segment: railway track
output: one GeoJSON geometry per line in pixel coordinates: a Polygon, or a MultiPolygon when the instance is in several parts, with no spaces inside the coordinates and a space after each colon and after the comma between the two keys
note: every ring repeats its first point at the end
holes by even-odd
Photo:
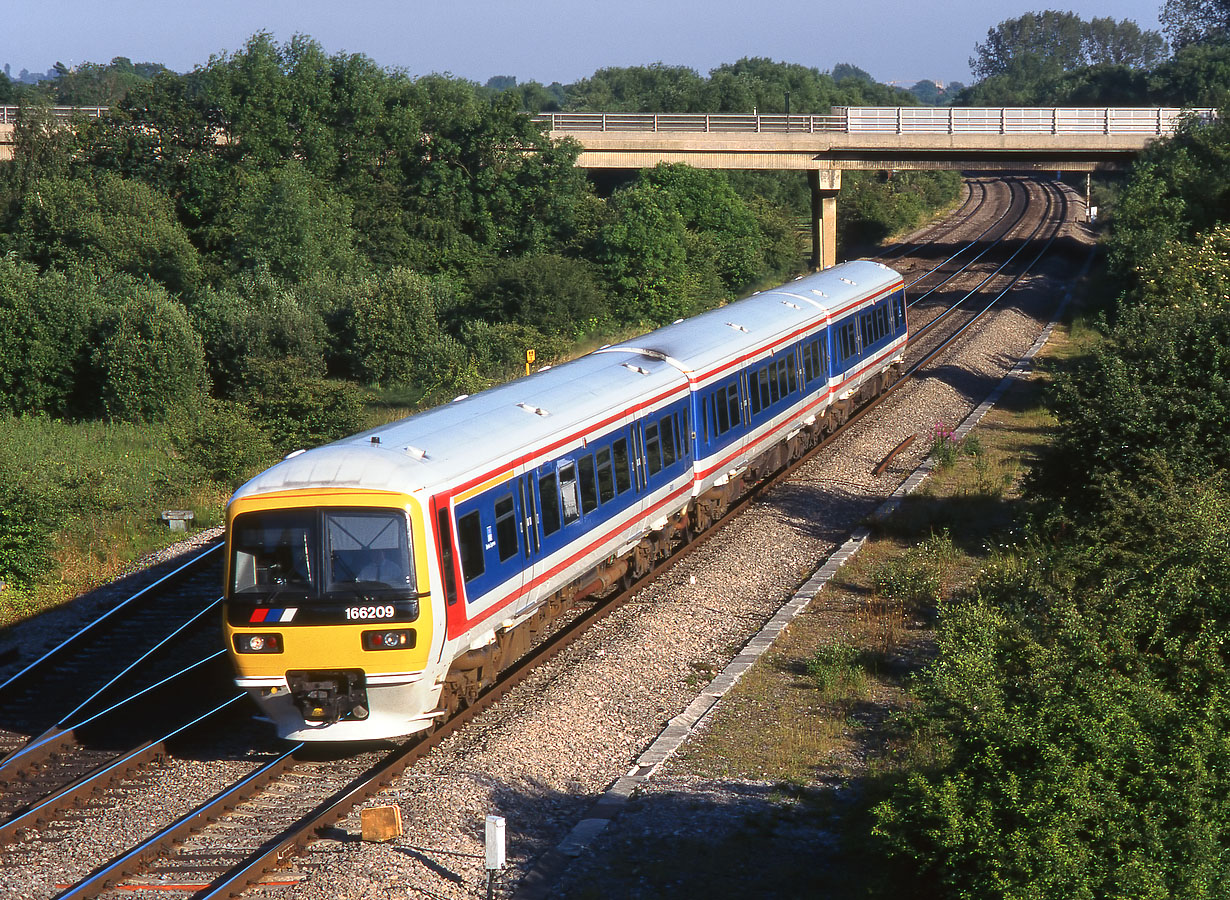
{"type": "MultiPolygon", "coordinates": [[[[202,823],[221,812],[204,804],[190,812],[177,826],[188,829],[172,836],[150,836],[132,854],[121,854],[115,866],[103,867],[77,885],[64,891],[63,896],[98,896],[108,882],[124,882],[128,888],[113,895],[131,897],[131,890],[143,883],[165,887],[177,884],[195,896],[231,896],[260,878],[260,872],[276,862],[285,862],[286,854],[311,838],[327,819],[336,820],[411,763],[481,709],[476,705],[420,746],[398,749],[380,763],[365,755],[354,767],[384,773],[378,777],[353,775],[354,769],[334,761],[305,758],[293,752],[277,763],[286,768],[270,778],[269,787],[234,805],[234,812],[219,820],[221,824],[211,828],[202,823]],[[297,782],[321,785],[345,783],[326,800],[289,787],[297,782]],[[265,828],[249,833],[244,825],[268,819],[275,812],[296,822],[280,830],[265,828]],[[169,856],[162,851],[162,845],[180,841],[181,852],[169,856]],[[225,843],[230,852],[222,854],[218,848],[225,843]],[[292,805],[302,810],[296,814],[288,809],[292,805]]],[[[639,584],[604,608],[603,615],[610,615],[645,587],[639,584]]],[[[599,620],[596,612],[581,616],[587,625],[599,620]]],[[[514,681],[497,687],[500,696],[512,689],[514,681]]],[[[552,655],[562,652],[566,643],[542,652],[552,655]]],[[[701,541],[688,546],[687,553],[693,553],[705,545],[701,541]]],[[[768,489],[767,485],[754,494],[745,495],[744,504],[768,489]]],[[[845,437],[841,431],[825,444],[845,437]]],[[[1012,278],[1011,272],[991,277],[1012,278]]],[[[527,668],[519,677],[527,677],[532,670],[527,668]]],[[[662,566],[654,575],[668,570],[662,566]]]]}

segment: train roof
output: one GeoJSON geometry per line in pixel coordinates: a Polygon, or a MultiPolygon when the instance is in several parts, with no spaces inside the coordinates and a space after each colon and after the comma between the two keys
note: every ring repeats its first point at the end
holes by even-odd
{"type": "Polygon", "coordinates": [[[580,358],[327,445],[291,456],[254,477],[237,491],[235,497],[296,489],[349,487],[414,493],[423,489],[459,485],[549,450],[562,451],[581,443],[582,436],[605,422],[618,423],[612,409],[647,408],[684,394],[689,376],[701,378],[818,318],[824,318],[855,299],[900,281],[898,273],[880,264],[861,261],[843,264],[580,358]]]}
{"type": "Polygon", "coordinates": [[[769,347],[806,326],[836,314],[852,301],[900,282],[902,276],[882,264],[859,260],[811,274],[728,305],[673,324],[598,352],[632,352],[673,361],[684,372],[703,381],[708,376],[721,374],[728,364],[745,356],[750,348],[769,347]]]}

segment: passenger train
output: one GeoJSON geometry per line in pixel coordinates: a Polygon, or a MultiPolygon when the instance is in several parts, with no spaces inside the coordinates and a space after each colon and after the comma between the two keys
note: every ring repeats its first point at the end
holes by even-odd
{"type": "Polygon", "coordinates": [[[303,741],[349,741],[392,738],[426,730],[476,698],[555,618],[579,599],[634,583],[679,545],[710,526],[751,485],[797,458],[900,375],[908,328],[901,275],[878,263],[856,261],[833,267],[561,365],[316,449],[296,452],[240,487],[228,504],[225,585],[225,636],[237,677],[284,738],[303,741]]]}

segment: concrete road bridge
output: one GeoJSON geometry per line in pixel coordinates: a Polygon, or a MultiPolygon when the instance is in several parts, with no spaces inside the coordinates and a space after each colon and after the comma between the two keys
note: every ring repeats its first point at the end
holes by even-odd
{"type": "MultiPolygon", "coordinates": [[[[812,189],[812,265],[820,269],[836,262],[836,204],[843,170],[1090,171],[1122,167],[1152,141],[1171,134],[1188,117],[1208,119],[1216,115],[1213,109],[1084,107],[991,108],[987,107],[834,107],[828,115],[800,115],[553,113],[537,116],[555,139],[570,137],[583,146],[577,166],[596,169],[639,169],[665,162],[715,169],[789,170],[806,172],[812,189]]],[[[0,107],[0,159],[11,159],[18,107],[0,107]]],[[[80,115],[88,118],[106,115],[106,107],[52,109],[53,117],[67,124],[80,115]]]]}
{"type": "Polygon", "coordinates": [[[820,269],[836,262],[836,204],[843,170],[1086,171],[1123,167],[1151,141],[1172,134],[1187,117],[1211,118],[1213,109],[1083,107],[996,108],[978,107],[836,107],[827,115],[714,115],[594,113],[551,113],[538,116],[553,138],[572,138],[583,146],[577,166],[596,169],[638,169],[666,162],[716,169],[789,170],[807,172],[812,192],[812,265],[820,269]]]}

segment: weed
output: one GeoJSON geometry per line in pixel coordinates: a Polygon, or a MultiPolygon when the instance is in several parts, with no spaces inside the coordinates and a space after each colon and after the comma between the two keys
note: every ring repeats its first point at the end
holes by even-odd
{"type": "Polygon", "coordinates": [[[861,651],[853,645],[839,642],[821,646],[806,664],[805,671],[828,701],[837,703],[861,698],[866,695],[868,687],[866,671],[860,663],[861,651]]]}

